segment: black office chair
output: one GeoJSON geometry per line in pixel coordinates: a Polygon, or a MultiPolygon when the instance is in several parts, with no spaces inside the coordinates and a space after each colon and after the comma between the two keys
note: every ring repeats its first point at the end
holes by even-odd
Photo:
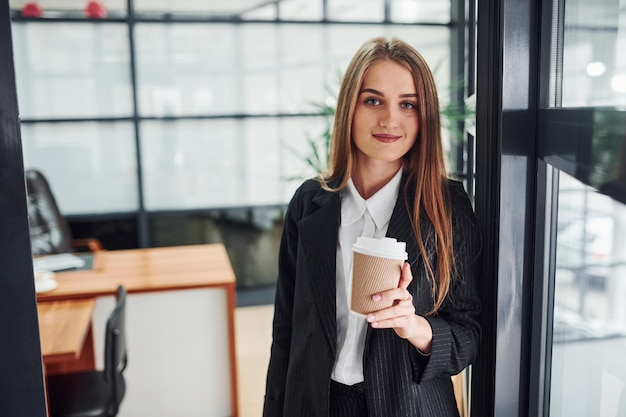
{"type": "Polygon", "coordinates": [[[117,415],[121,403],[124,397],[126,385],[123,374],[127,364],[127,356],[125,334],[125,310],[126,294],[124,286],[119,286],[117,292],[117,303],[109,317],[106,324],[104,369],[92,371],[48,376],[47,383],[50,417],[112,417],[117,415]]]}
{"type": "Polygon", "coordinates": [[[88,250],[95,251],[102,248],[100,241],[94,238],[78,239],[73,239],[70,229],[65,218],[60,211],[47,179],[40,171],[33,169],[25,170],[28,205],[28,211],[30,230],[32,255],[43,255],[65,253],[88,250]]]}

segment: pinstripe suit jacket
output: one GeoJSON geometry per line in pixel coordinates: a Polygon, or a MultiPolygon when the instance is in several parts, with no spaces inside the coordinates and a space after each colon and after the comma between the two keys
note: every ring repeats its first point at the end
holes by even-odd
{"type": "MultiPolygon", "coordinates": [[[[329,392],[330,376],[337,353],[336,332],[336,257],[341,199],[339,194],[324,191],[316,181],[308,180],[297,190],[287,209],[279,256],[279,274],[276,293],[271,356],[267,377],[263,417],[324,417],[329,415],[329,392]]],[[[437,417],[458,416],[450,376],[459,372],[474,360],[480,336],[480,328],[477,321],[480,305],[475,289],[480,266],[480,242],[470,201],[460,182],[448,181],[452,210],[454,245],[458,272],[448,297],[438,314],[427,318],[433,329],[432,349],[429,357],[422,356],[410,343],[396,335],[393,329],[368,329],[364,354],[364,383],[369,417],[437,417]]],[[[425,269],[410,222],[403,193],[404,178],[386,235],[407,243],[407,250],[414,278],[408,288],[412,295],[417,314],[424,314],[433,306],[425,269]]],[[[432,224],[422,215],[421,230],[426,242],[433,232],[432,224]]],[[[432,243],[427,248],[428,253],[434,254],[432,243]]],[[[413,202],[413,196],[408,195],[408,201],[413,202]]]]}

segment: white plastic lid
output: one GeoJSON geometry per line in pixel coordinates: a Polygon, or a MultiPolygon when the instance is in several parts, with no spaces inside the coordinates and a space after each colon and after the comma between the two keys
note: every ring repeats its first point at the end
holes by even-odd
{"type": "Polygon", "coordinates": [[[405,260],[409,257],[406,252],[406,242],[399,242],[394,238],[385,237],[381,239],[365,237],[358,237],[352,248],[355,252],[371,256],[405,260]]]}

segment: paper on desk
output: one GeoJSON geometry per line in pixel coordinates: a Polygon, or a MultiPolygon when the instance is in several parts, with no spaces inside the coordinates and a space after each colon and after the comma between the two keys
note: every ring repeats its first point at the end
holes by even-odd
{"type": "Polygon", "coordinates": [[[71,253],[62,253],[64,254],[45,255],[47,256],[38,257],[33,259],[33,265],[35,270],[59,271],[62,270],[76,268],[82,268],[85,264],[85,260],[71,253]]]}

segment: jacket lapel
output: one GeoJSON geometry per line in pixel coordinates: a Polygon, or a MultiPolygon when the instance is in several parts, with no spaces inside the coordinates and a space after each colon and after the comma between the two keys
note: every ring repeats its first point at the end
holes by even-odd
{"type": "MultiPolygon", "coordinates": [[[[408,256],[407,261],[411,264],[411,268],[413,275],[413,280],[409,286],[409,290],[415,298],[419,297],[420,292],[423,291],[423,281],[425,278],[419,271],[423,270],[423,261],[418,246],[411,222],[411,214],[413,210],[414,191],[409,187],[409,194],[405,196],[405,192],[406,175],[403,175],[396,203],[391,217],[386,236],[395,238],[399,241],[406,242],[406,249],[408,256]]],[[[429,242],[428,235],[432,233],[429,221],[423,210],[420,216],[420,228],[422,236],[425,242],[429,242]]],[[[367,357],[369,346],[373,337],[376,333],[372,328],[368,326],[365,348],[365,358],[367,357]]],[[[427,246],[427,251],[433,250],[427,246]]]]}
{"type": "Polygon", "coordinates": [[[299,222],[299,234],[306,263],[306,270],[310,271],[309,282],[311,293],[319,315],[322,327],[334,356],[336,352],[336,257],[341,201],[339,193],[333,193],[320,189],[313,199],[313,203],[319,205],[319,209],[299,222]]]}
{"type": "MultiPolygon", "coordinates": [[[[386,236],[395,238],[399,241],[406,242],[406,248],[408,255],[408,261],[414,267],[421,258],[419,250],[411,222],[411,214],[413,210],[414,190],[409,186],[409,194],[405,196],[405,186],[407,179],[406,172],[402,178],[397,200],[391,217],[386,236]]],[[[421,230],[423,237],[427,229],[422,220],[421,230]]]]}
{"type": "MultiPolygon", "coordinates": [[[[403,191],[404,187],[404,181],[399,191],[398,198],[391,216],[386,236],[395,238],[399,241],[406,242],[406,248],[408,255],[408,261],[413,265],[419,253],[419,251],[413,230],[403,191]]],[[[412,202],[411,200],[410,208],[412,209],[412,202]]]]}

